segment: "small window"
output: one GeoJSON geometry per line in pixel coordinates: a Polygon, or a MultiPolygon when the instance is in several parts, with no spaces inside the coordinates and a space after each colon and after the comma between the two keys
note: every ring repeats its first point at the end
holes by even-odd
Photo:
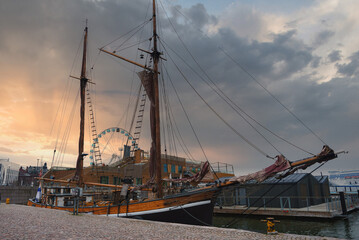
{"type": "Polygon", "coordinates": [[[104,184],[108,184],[109,182],[109,177],[107,176],[101,176],[100,179],[100,183],[104,184]]]}
{"type": "Polygon", "coordinates": [[[182,173],[182,166],[178,166],[178,172],[181,173],[182,173]]]}
{"type": "Polygon", "coordinates": [[[175,173],[175,171],[176,165],[172,164],[171,167],[171,172],[174,173],[175,173]]]}
{"type": "Polygon", "coordinates": [[[136,184],[138,185],[142,185],[142,178],[136,178],[136,184]]]}
{"type": "Polygon", "coordinates": [[[117,177],[113,177],[113,184],[116,185],[118,184],[118,181],[117,183],[118,179],[117,177]]]}
{"type": "Polygon", "coordinates": [[[63,193],[70,193],[70,188],[64,188],[63,191],[63,193]]]}
{"type": "Polygon", "coordinates": [[[167,173],[168,171],[168,169],[167,164],[164,164],[164,172],[167,173]]]}

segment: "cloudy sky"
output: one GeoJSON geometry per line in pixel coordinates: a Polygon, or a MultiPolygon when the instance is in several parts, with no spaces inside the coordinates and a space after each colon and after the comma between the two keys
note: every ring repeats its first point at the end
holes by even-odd
{"type": "MultiPolygon", "coordinates": [[[[212,162],[225,162],[233,164],[237,173],[244,173],[262,168],[272,163],[260,151],[271,156],[281,153],[292,161],[306,157],[307,153],[284,142],[265,131],[255,123],[250,122],[268,141],[263,138],[211,89],[216,88],[254,119],[286,140],[310,153],[318,153],[325,142],[335,150],[346,150],[350,152],[323,166],[319,171],[358,169],[359,141],[359,32],[358,1],[323,0],[319,1],[250,0],[160,0],[158,4],[160,48],[167,60],[161,74],[173,81],[165,79],[166,91],[175,123],[194,158],[200,161],[205,159],[179,102],[176,91],[208,158],[212,162]],[[299,122],[281,104],[308,126],[311,132],[299,122]],[[256,148],[252,147],[241,138],[239,134],[249,140],[256,148]],[[183,78],[182,73],[196,90],[198,95],[183,78]],[[216,113],[209,109],[199,95],[209,104],[216,113]],[[228,127],[216,114],[233,127],[228,127]],[[203,80],[212,83],[207,85],[203,80]]],[[[116,49],[126,37],[119,38],[137,26],[150,19],[149,0],[54,0],[12,1],[2,0],[0,6],[0,77],[1,87],[0,110],[0,158],[8,158],[23,166],[36,165],[38,159],[51,164],[54,149],[66,149],[63,140],[68,137],[65,156],[54,161],[65,166],[75,166],[79,119],[76,98],[78,90],[78,80],[69,78],[70,74],[79,76],[81,41],[86,18],[89,26],[89,77],[97,84],[91,86],[98,132],[114,126],[128,129],[132,113],[127,114],[126,107],[135,101],[132,95],[140,84],[133,72],[139,69],[99,52],[100,46],[110,50],[116,49]],[[73,105],[75,110],[72,124],[66,127],[73,105]],[[63,98],[68,100],[65,110],[63,98]],[[66,114],[61,118],[62,108],[66,114]]],[[[144,40],[140,47],[148,49],[150,28],[133,36],[126,44],[134,43],[144,40]]],[[[140,145],[144,150],[149,148],[147,124],[144,124],[140,145]]],[[[135,44],[134,50],[128,49],[120,53],[129,58],[141,60],[135,44]]],[[[163,143],[169,153],[186,157],[179,147],[174,149],[169,142],[163,143]]],[[[89,153],[91,142],[88,132],[85,150],[89,153]]],[[[164,128],[170,124],[163,119],[164,128]]]]}

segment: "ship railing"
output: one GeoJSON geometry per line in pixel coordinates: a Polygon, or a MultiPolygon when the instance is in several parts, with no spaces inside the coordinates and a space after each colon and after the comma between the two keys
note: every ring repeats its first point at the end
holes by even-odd
{"type": "Polygon", "coordinates": [[[215,163],[211,163],[211,164],[213,171],[217,173],[221,173],[234,174],[234,169],[233,165],[225,163],[217,162],[215,163]]]}

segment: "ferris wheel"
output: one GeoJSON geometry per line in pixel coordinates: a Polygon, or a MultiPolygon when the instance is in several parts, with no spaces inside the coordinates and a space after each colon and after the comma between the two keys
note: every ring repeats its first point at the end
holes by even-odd
{"type": "Polygon", "coordinates": [[[132,135],[126,130],[122,128],[116,127],[112,127],[104,130],[98,134],[96,138],[95,137],[92,144],[92,148],[90,151],[91,154],[90,159],[94,162],[96,156],[100,156],[103,164],[108,165],[112,163],[118,162],[127,157],[133,156],[134,151],[138,149],[138,145],[136,141],[132,135]]]}

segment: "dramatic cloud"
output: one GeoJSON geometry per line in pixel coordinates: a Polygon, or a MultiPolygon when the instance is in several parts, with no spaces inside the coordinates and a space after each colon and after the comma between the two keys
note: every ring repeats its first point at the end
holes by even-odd
{"type": "Polygon", "coordinates": [[[355,52],[352,56],[349,57],[350,62],[349,63],[339,64],[337,65],[338,69],[338,72],[348,77],[353,77],[355,73],[356,75],[359,65],[359,52],[355,52]]]}
{"type": "Polygon", "coordinates": [[[332,62],[336,62],[342,59],[341,52],[340,50],[333,50],[328,56],[328,57],[330,61],[330,62],[334,63],[332,62]]]}
{"type": "Polygon", "coordinates": [[[322,45],[326,43],[330,40],[330,38],[334,36],[335,34],[334,32],[327,30],[323,30],[325,31],[320,32],[315,38],[313,45],[313,46],[317,47],[322,45]]]}

